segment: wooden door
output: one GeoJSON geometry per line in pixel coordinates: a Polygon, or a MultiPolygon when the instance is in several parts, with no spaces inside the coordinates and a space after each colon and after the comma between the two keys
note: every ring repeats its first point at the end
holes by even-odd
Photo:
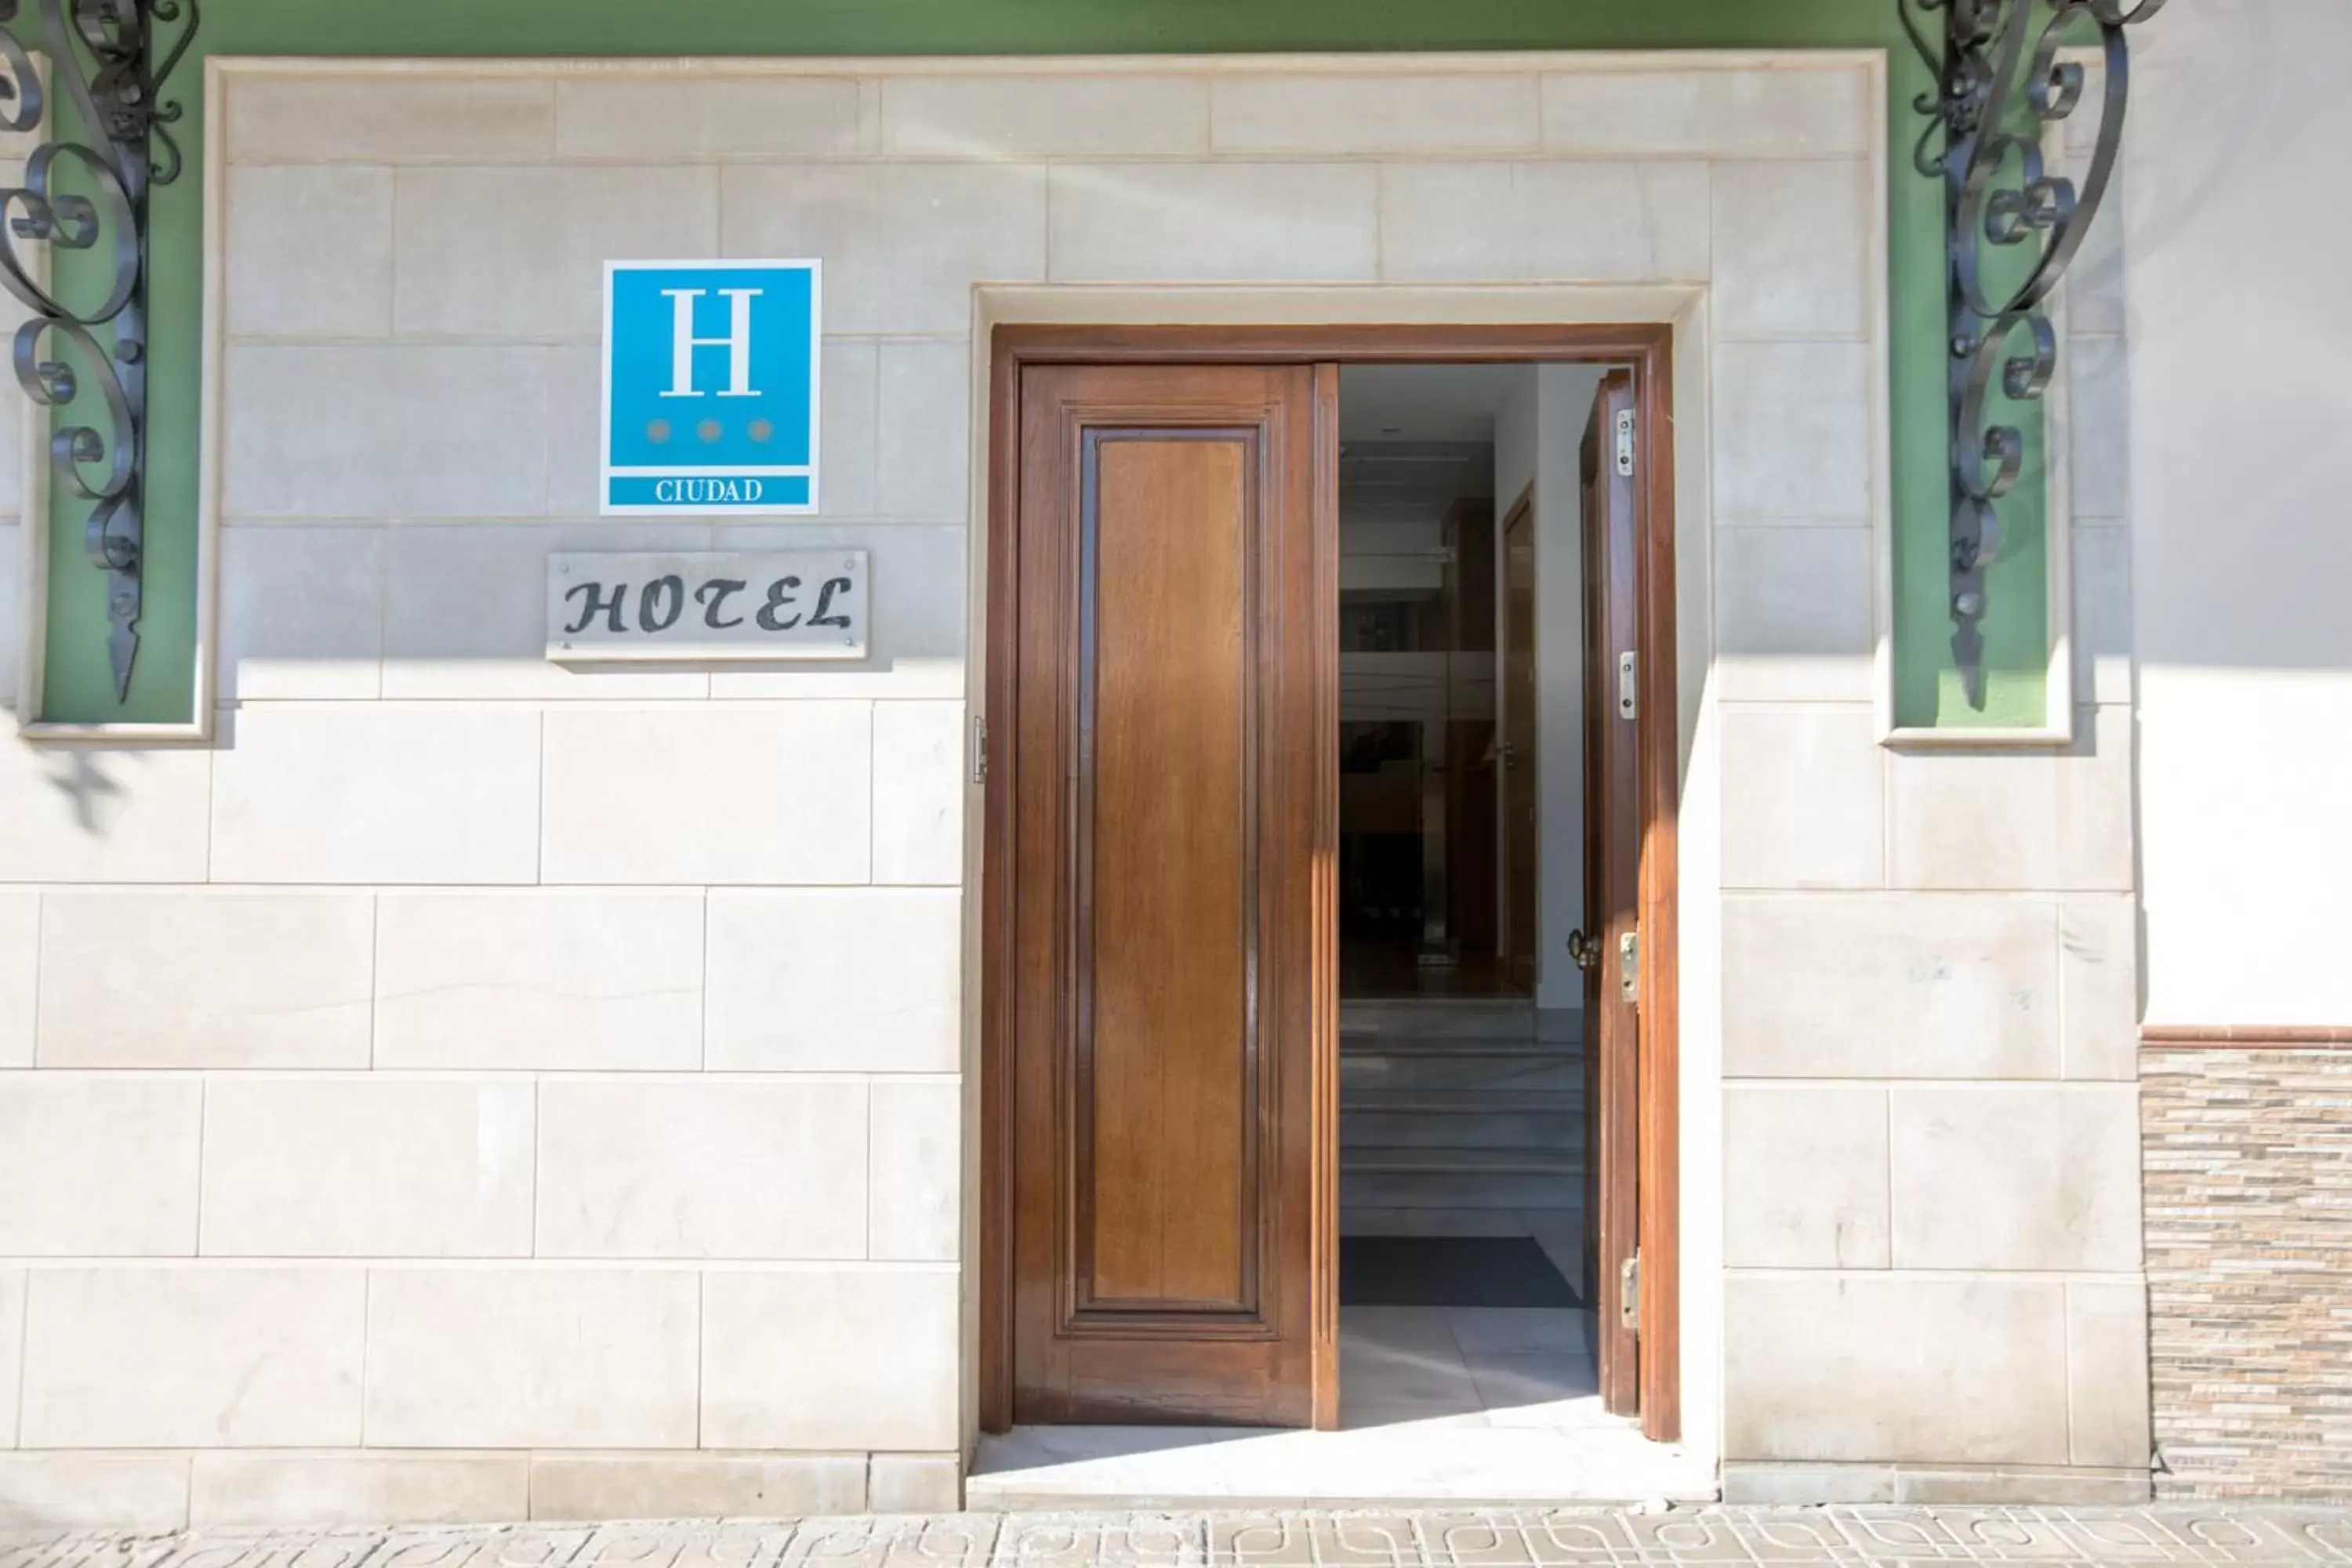
{"type": "Polygon", "coordinates": [[[1639,1408],[1638,1336],[1627,1315],[1627,1267],[1637,1256],[1639,1229],[1637,1136],[1639,1112],[1637,1002],[1628,995],[1628,973],[1639,973],[1625,944],[1637,933],[1641,851],[1637,711],[1627,705],[1641,689],[1639,668],[1627,665],[1641,647],[1636,557],[1636,501],[1630,460],[1634,399],[1632,374],[1614,370],[1603,377],[1580,449],[1585,601],[1585,881],[1580,963],[1584,963],[1588,1106],[1588,1245],[1594,1260],[1599,1383],[1605,1409],[1624,1414],[1639,1408]]]}
{"type": "Polygon", "coordinates": [[[1336,566],[1319,558],[1317,509],[1319,452],[1316,366],[1030,366],[1021,373],[1008,841],[1001,847],[1013,889],[1013,1419],[1016,1422],[1309,1425],[1317,1415],[1318,1324],[1335,1315],[1318,1297],[1330,1240],[1317,1217],[1318,1032],[1334,1030],[1332,889],[1337,805],[1336,566]]]}
{"type": "Polygon", "coordinates": [[[1501,949],[1504,976],[1513,987],[1532,994],[1538,980],[1538,880],[1539,870],[1537,641],[1537,552],[1535,509],[1531,491],[1518,499],[1503,527],[1501,705],[1502,919],[1501,949]]]}

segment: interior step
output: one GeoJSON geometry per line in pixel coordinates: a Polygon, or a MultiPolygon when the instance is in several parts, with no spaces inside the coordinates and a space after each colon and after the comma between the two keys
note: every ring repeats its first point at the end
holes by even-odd
{"type": "Polygon", "coordinates": [[[1580,1151],[1539,1148],[1450,1149],[1387,1145],[1343,1150],[1341,1179],[1341,1207],[1388,1208],[1527,1209],[1567,1207],[1580,1196],[1585,1162],[1580,1151]]]}
{"type": "MultiPolygon", "coordinates": [[[[1583,1100],[1582,1087],[1555,1091],[1497,1091],[1346,1085],[1342,1093],[1342,1110],[1412,1112],[1436,1116],[1485,1114],[1501,1110],[1582,1115],[1583,1100]]],[[[1382,1140],[1366,1140],[1367,1144],[1379,1145],[1382,1140]]]]}
{"type": "Polygon", "coordinates": [[[1360,1147],[1424,1147],[1481,1150],[1522,1148],[1575,1150],[1584,1139],[1583,1096],[1579,1089],[1450,1089],[1367,1088],[1344,1086],[1341,1107],[1342,1167],[1350,1163],[1350,1152],[1360,1147]]]}
{"type": "Polygon", "coordinates": [[[1583,1241],[1585,1219],[1581,1207],[1517,1210],[1371,1209],[1353,1206],[1343,1212],[1340,1227],[1343,1236],[1389,1236],[1509,1238],[1523,1236],[1532,1237],[1552,1251],[1565,1272],[1574,1279],[1583,1241]]]}
{"type": "Polygon", "coordinates": [[[1582,1054],[1578,1047],[1486,1038],[1421,1040],[1342,1037],[1339,1074],[1344,1091],[1378,1089],[1509,1092],[1580,1092],[1584,1073],[1582,1054]]]}
{"type": "Polygon", "coordinates": [[[1528,1000],[1410,999],[1342,1000],[1339,1012],[1341,1036],[1475,1037],[1535,1039],[1536,1010],[1528,1000]]]}
{"type": "Polygon", "coordinates": [[[1512,1148],[1442,1150],[1393,1146],[1365,1146],[1348,1152],[1347,1168],[1352,1171],[1405,1173],[1558,1173],[1580,1174],[1585,1162],[1579,1152],[1543,1148],[1512,1148]]]}
{"type": "Polygon", "coordinates": [[[1528,1037],[1464,1034],[1412,1036],[1341,1032],[1340,1046],[1342,1057],[1389,1054],[1434,1056],[1474,1054],[1532,1055],[1551,1057],[1581,1055],[1580,1043],[1544,1041],[1528,1037]]]}

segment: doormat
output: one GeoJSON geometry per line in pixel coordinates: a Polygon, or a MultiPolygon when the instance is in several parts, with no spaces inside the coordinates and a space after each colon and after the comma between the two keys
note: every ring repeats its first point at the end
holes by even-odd
{"type": "Polygon", "coordinates": [[[1576,1308],[1583,1304],[1574,1289],[1533,1237],[1472,1237],[1392,1236],[1343,1236],[1340,1239],[1340,1300],[1342,1306],[1446,1306],[1503,1308],[1576,1308]]]}

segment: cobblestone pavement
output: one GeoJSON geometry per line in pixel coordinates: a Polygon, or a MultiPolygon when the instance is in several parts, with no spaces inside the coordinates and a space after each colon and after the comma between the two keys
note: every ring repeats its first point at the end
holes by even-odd
{"type": "Polygon", "coordinates": [[[927,1518],[838,1518],[753,1523],[679,1521],[573,1526],[201,1531],[181,1534],[101,1532],[0,1535],[0,1568],[1088,1568],[1095,1563],[1192,1568],[1548,1568],[1551,1565],[1833,1564],[1852,1568],[1937,1563],[2138,1564],[2352,1564],[2352,1510],[2207,1505],[2122,1509],[1985,1507],[1703,1508],[1653,1514],[1591,1509],[1232,1513],[961,1515],[927,1518]]]}

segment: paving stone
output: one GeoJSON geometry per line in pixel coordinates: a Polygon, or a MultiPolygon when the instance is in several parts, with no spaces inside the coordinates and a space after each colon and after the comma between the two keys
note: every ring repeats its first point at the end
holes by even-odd
{"type": "Polygon", "coordinates": [[[0,1568],[1679,1568],[1720,1564],[1887,1568],[1970,1563],[2249,1565],[2352,1564],[2352,1508],[2212,1504],[2116,1508],[1855,1506],[1811,1508],[1384,1510],[846,1517],[735,1523],[708,1521],[649,1521],[596,1527],[543,1524],[468,1529],[210,1530],[181,1534],[91,1531],[0,1534],[0,1568]]]}

